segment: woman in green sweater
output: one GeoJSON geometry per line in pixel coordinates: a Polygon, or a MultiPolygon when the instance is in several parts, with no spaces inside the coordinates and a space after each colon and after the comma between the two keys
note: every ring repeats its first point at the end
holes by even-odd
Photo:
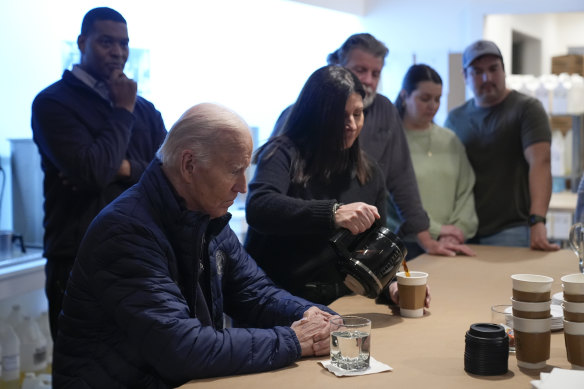
{"type": "MultiPolygon", "coordinates": [[[[462,144],[452,130],[437,125],[432,121],[439,107],[442,90],[442,80],[436,71],[427,65],[411,65],[404,78],[401,90],[396,100],[396,106],[402,119],[423,205],[430,218],[430,233],[433,239],[462,244],[477,232],[478,220],[475,210],[473,191],[475,177],[462,144]]],[[[423,251],[414,240],[407,237],[409,257],[423,251]]],[[[474,255],[473,251],[466,246],[462,246],[461,254],[474,255]]]]}

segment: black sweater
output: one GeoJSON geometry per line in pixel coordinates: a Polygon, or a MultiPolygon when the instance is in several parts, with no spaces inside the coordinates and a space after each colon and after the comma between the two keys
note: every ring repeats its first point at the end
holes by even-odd
{"type": "Polygon", "coordinates": [[[260,155],[255,175],[249,186],[246,208],[246,216],[249,227],[244,247],[275,282],[293,293],[297,293],[299,288],[308,282],[339,283],[343,278],[336,265],[336,256],[329,243],[329,239],[335,231],[333,220],[333,205],[337,202],[345,203],[362,202],[376,206],[381,216],[381,221],[385,221],[387,195],[382,175],[377,165],[374,165],[373,177],[363,186],[349,173],[334,178],[329,184],[313,180],[305,187],[291,182],[291,165],[297,151],[290,141],[278,148],[272,156],[265,158],[272,151],[271,147],[266,148],[260,155]]]}
{"type": "Polygon", "coordinates": [[[121,108],[115,108],[97,93],[78,79],[69,71],[65,71],[62,79],[39,93],[33,102],[31,123],[33,132],[33,138],[39,149],[44,176],[44,224],[45,230],[44,255],[50,260],[65,258],[73,259],[77,252],[79,244],[90,222],[103,207],[132,185],[136,183],[166,136],[166,131],[160,114],[150,102],[138,96],[133,113],[121,108]],[[129,160],[131,167],[131,177],[121,180],[117,178],[117,172],[123,159],[129,160]]]}
{"type": "MultiPolygon", "coordinates": [[[[399,228],[400,235],[404,236],[412,234],[416,234],[429,228],[429,220],[428,216],[423,208],[405,134],[398,111],[391,101],[384,96],[377,94],[372,104],[365,109],[365,119],[363,128],[359,136],[360,146],[366,152],[368,156],[379,164],[386,185],[395,206],[398,211],[403,223],[399,228]]],[[[276,135],[281,131],[292,106],[290,106],[282,112],[275,125],[272,136],[276,135]]]]}

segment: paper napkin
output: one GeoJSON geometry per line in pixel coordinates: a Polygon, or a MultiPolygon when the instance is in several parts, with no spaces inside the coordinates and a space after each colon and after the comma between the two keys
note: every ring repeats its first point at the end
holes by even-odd
{"type": "Polygon", "coordinates": [[[390,366],[376,360],[372,357],[370,357],[370,365],[367,369],[360,371],[348,371],[337,367],[332,364],[330,359],[321,361],[319,363],[328,370],[333,373],[337,376],[355,376],[371,374],[387,371],[391,371],[394,369],[390,366]]]}
{"type": "Polygon", "coordinates": [[[541,372],[540,376],[540,380],[531,380],[532,388],[541,389],[581,389],[584,385],[584,371],[562,369],[558,368],[554,368],[550,373],[541,372]]]}

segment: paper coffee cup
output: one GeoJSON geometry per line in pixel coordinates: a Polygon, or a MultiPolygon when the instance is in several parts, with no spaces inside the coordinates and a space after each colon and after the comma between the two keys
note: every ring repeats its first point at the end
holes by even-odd
{"type": "Polygon", "coordinates": [[[517,362],[517,366],[529,369],[540,369],[544,367],[550,356],[551,328],[551,318],[541,319],[530,319],[513,317],[513,324],[515,339],[515,345],[517,362]]]}
{"type": "Polygon", "coordinates": [[[551,289],[553,278],[547,276],[530,274],[516,274],[511,276],[513,287],[513,297],[515,300],[529,302],[544,302],[551,299],[551,289]]]}
{"type": "Polygon", "coordinates": [[[564,334],[567,356],[568,361],[572,364],[573,368],[580,369],[584,369],[584,322],[573,322],[565,320],[563,321],[564,327],[564,334]]]}
{"type": "Polygon", "coordinates": [[[407,277],[405,272],[400,272],[396,273],[398,285],[399,297],[400,315],[406,317],[422,317],[423,315],[426,296],[426,286],[428,277],[428,273],[416,271],[411,271],[409,277],[407,277]]]}
{"type": "Polygon", "coordinates": [[[563,292],[564,300],[572,302],[584,302],[584,274],[580,273],[571,274],[561,277],[563,292]]]}
{"type": "Polygon", "coordinates": [[[535,319],[543,319],[551,317],[551,300],[543,302],[531,302],[519,301],[512,298],[512,309],[513,315],[520,318],[535,319]]]}
{"type": "Polygon", "coordinates": [[[584,322],[584,302],[580,303],[581,302],[574,302],[564,301],[562,304],[564,319],[568,321],[575,322],[584,322]]]}

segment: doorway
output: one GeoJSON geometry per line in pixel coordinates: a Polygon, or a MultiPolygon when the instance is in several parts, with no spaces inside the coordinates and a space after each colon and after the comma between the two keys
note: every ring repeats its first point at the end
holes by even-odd
{"type": "Polygon", "coordinates": [[[512,65],[511,74],[530,74],[536,76],[540,76],[542,73],[542,44],[541,40],[515,30],[512,30],[512,65]]]}

